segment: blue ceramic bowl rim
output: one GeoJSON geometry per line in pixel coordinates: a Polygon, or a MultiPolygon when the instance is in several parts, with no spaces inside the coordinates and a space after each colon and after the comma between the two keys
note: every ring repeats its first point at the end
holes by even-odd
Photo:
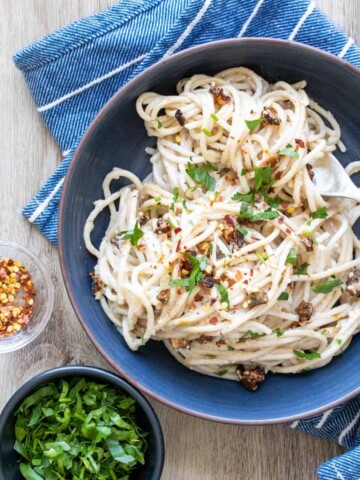
{"type": "Polygon", "coordinates": [[[64,247],[63,228],[64,223],[65,201],[72,173],[86,143],[98,124],[117,100],[119,96],[125,95],[128,89],[152,72],[162,68],[170,61],[179,60],[189,53],[194,54],[215,46],[239,44],[278,45],[290,48],[295,48],[323,58],[358,75],[360,82],[360,70],[343,59],[332,54],[308,45],[293,41],[261,37],[248,37],[222,40],[207,43],[186,49],[160,60],[132,79],[109,99],[90,124],[79,144],[75,152],[64,181],[60,203],[58,226],[59,257],[61,270],[68,296],[76,315],[89,338],[111,366],[133,385],[147,395],[174,409],[193,416],[222,423],[244,425],[258,425],[288,423],[308,418],[314,416],[348,401],[360,393],[360,387],[332,402],[326,404],[319,408],[313,409],[306,412],[281,418],[261,420],[244,420],[236,418],[231,419],[198,412],[184,407],[180,404],[168,400],[164,397],[157,394],[140,384],[122,369],[100,345],[92,334],[85,319],[81,313],[70,285],[70,281],[66,267],[64,247]]]}
{"type": "MultiPolygon", "coordinates": [[[[153,480],[160,480],[164,464],[165,452],[164,440],[161,426],[158,418],[153,408],[147,399],[140,392],[124,379],[114,373],[104,369],[88,365],[68,365],[47,370],[38,374],[30,379],[19,388],[10,398],[3,409],[0,415],[0,438],[2,437],[2,433],[10,415],[15,405],[19,404],[36,386],[48,381],[53,381],[62,377],[67,376],[79,377],[83,375],[93,375],[99,381],[114,385],[135,399],[135,401],[139,404],[150,423],[153,433],[155,442],[154,446],[155,452],[155,463],[153,475],[153,480]]],[[[0,471],[0,480],[6,480],[2,475],[0,471]]]]}

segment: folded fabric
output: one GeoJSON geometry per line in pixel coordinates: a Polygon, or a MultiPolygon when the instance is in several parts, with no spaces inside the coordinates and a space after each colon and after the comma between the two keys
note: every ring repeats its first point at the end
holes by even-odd
{"type": "MultiPolygon", "coordinates": [[[[122,0],[122,2],[107,10],[79,21],[38,41],[14,55],[14,61],[24,75],[44,122],[62,150],[64,159],[57,170],[23,210],[24,215],[33,223],[38,226],[51,242],[57,243],[57,224],[59,204],[64,177],[77,145],[92,120],[105,103],[128,81],[155,62],[185,48],[216,40],[246,36],[259,37],[271,37],[295,40],[323,49],[360,67],[360,49],[308,0],[242,0],[174,0],[122,0]]],[[[350,449],[360,444],[359,413],[360,399],[355,399],[345,405],[308,420],[295,422],[292,426],[308,432],[338,441],[350,449]]],[[[341,479],[354,480],[360,477],[360,447],[324,464],[319,470],[321,480],[341,479]]]]}

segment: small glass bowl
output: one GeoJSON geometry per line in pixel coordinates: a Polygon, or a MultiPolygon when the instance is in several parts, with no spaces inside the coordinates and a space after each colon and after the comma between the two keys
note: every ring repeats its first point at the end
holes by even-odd
{"type": "Polygon", "coordinates": [[[10,352],[22,348],[32,342],[43,330],[48,322],[53,309],[54,294],[53,290],[53,286],[48,272],[44,266],[34,254],[25,248],[14,243],[4,241],[0,241],[0,259],[8,258],[19,261],[28,271],[32,278],[35,288],[36,295],[34,301],[33,314],[28,324],[12,336],[5,337],[0,337],[0,353],[10,352]]]}

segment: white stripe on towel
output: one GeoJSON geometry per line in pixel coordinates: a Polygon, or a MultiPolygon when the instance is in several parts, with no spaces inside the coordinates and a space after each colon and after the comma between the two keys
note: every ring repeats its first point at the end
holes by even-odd
{"type": "Polygon", "coordinates": [[[299,423],[299,421],[294,421],[290,426],[290,428],[296,428],[299,423]]]}
{"type": "Polygon", "coordinates": [[[331,465],[334,469],[336,474],[336,476],[338,480],[346,480],[342,474],[337,468],[334,462],[332,462],[331,465]]]}
{"type": "Polygon", "coordinates": [[[350,37],[339,54],[337,55],[341,58],[343,58],[353,43],[354,42],[352,38],[350,37]]]}
{"type": "Polygon", "coordinates": [[[359,411],[354,418],[347,427],[343,430],[339,436],[338,440],[338,444],[339,442],[342,446],[342,442],[347,433],[353,428],[359,419],[360,417],[360,411],[359,411]]]}
{"type": "Polygon", "coordinates": [[[264,0],[259,0],[256,5],[254,9],[250,15],[248,19],[244,24],[241,30],[238,35],[238,37],[242,37],[245,32],[253,19],[256,15],[262,4],[263,4],[264,0]]]}
{"type": "Polygon", "coordinates": [[[162,58],[165,58],[169,56],[175,52],[189,35],[193,29],[199,22],[209,7],[212,1],[213,0],[205,0],[204,4],[195,17],[190,23],[186,29],[178,39],[167,51],[163,56],[162,58]]]}
{"type": "Polygon", "coordinates": [[[65,177],[63,177],[54,188],[52,191],[44,201],[40,203],[29,219],[29,221],[33,223],[45,209],[46,209],[50,202],[57,192],[61,187],[63,185],[65,177]]]}
{"type": "Polygon", "coordinates": [[[300,19],[298,23],[288,38],[290,40],[294,40],[295,37],[306,20],[311,14],[313,11],[315,7],[315,5],[313,1],[311,1],[307,9],[303,15],[300,19]]]}
{"type": "Polygon", "coordinates": [[[42,106],[38,108],[38,112],[44,112],[56,106],[78,94],[107,79],[126,69],[127,68],[132,65],[139,62],[144,59],[146,55],[144,54],[134,59],[99,77],[71,92],[67,94],[48,104],[42,106]]]}
{"type": "Polygon", "coordinates": [[[325,411],[320,420],[315,426],[315,427],[319,429],[320,428],[325,424],[328,418],[331,414],[333,411],[333,409],[329,409],[331,410],[325,411]]]}

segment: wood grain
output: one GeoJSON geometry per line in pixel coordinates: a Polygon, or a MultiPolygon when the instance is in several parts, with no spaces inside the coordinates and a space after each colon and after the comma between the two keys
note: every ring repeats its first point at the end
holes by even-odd
{"type": "MultiPolygon", "coordinates": [[[[31,197],[54,170],[61,160],[60,152],[42,124],[21,74],[14,67],[11,56],[16,50],[48,33],[79,18],[115,4],[115,0],[0,0],[0,155],[1,203],[0,226],[1,238],[21,243],[40,255],[50,272],[56,291],[55,307],[48,328],[31,347],[15,353],[0,356],[0,409],[20,385],[36,373],[49,368],[70,363],[85,363],[109,368],[83,331],[72,310],[64,289],[59,267],[57,249],[49,244],[42,235],[21,216],[20,209],[31,197]]],[[[334,443],[291,430],[285,426],[241,427],[217,424],[190,417],[153,402],[164,430],[166,446],[166,459],[163,480],[238,480],[315,480],[317,466],[324,461],[342,452],[342,448],[334,443]]],[[[316,0],[317,4],[338,24],[360,44],[360,6],[358,0],[316,0]]]]}

